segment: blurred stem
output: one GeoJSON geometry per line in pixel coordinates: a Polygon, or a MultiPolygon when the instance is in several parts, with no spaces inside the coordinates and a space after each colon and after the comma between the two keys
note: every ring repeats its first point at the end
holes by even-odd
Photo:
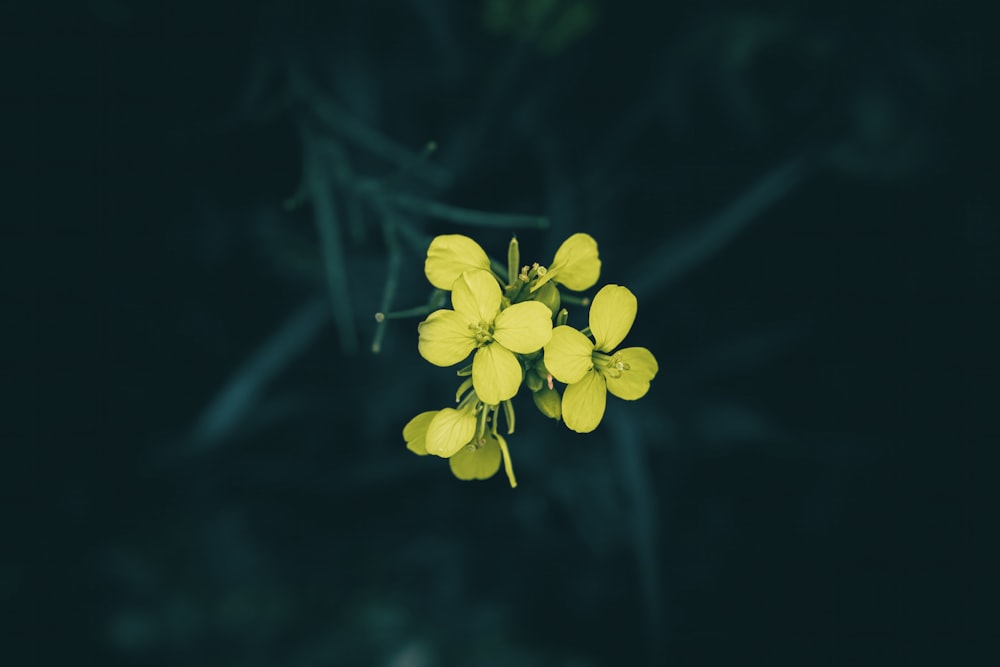
{"type": "Polygon", "coordinates": [[[577,296],[569,294],[560,294],[561,300],[564,303],[576,306],[588,306],[591,302],[590,298],[586,296],[577,296]]]}
{"type": "Polygon", "coordinates": [[[195,448],[208,448],[225,440],[232,435],[251,411],[258,403],[266,385],[270,382],[311,344],[329,321],[329,308],[324,299],[315,296],[297,309],[279,328],[266,338],[238,369],[203,411],[194,429],[193,444],[195,448]]]}
{"type": "MultiPolygon", "coordinates": [[[[389,313],[395,297],[402,260],[402,250],[396,233],[397,223],[392,212],[385,207],[381,220],[381,224],[385,243],[389,253],[386,280],[383,290],[380,313],[389,313]]],[[[387,325],[387,320],[384,316],[377,324],[372,344],[372,352],[376,354],[380,352],[387,325]]]]}
{"type": "Polygon", "coordinates": [[[300,127],[300,134],[306,159],[304,182],[314,209],[314,214],[320,241],[331,306],[340,332],[341,346],[344,353],[351,355],[358,351],[357,333],[354,321],[345,262],[336,210],[331,191],[331,181],[316,147],[315,139],[300,127]]]}
{"type": "Polygon", "coordinates": [[[452,178],[450,173],[441,167],[428,162],[423,158],[359,121],[339,108],[324,91],[310,81],[300,71],[298,67],[290,66],[289,71],[290,86],[294,97],[302,103],[320,122],[336,132],[338,136],[373,154],[410,171],[413,175],[438,188],[442,189],[450,185],[452,178]]]}
{"type": "MultiPolygon", "coordinates": [[[[365,240],[366,232],[364,225],[364,217],[359,196],[352,192],[348,192],[344,195],[348,229],[353,243],[360,244],[365,240]]],[[[333,164],[334,172],[338,182],[351,182],[355,180],[353,166],[346,150],[337,142],[330,141],[327,148],[333,164]]]]}
{"type": "Polygon", "coordinates": [[[458,207],[434,201],[420,199],[409,195],[386,192],[382,191],[380,196],[401,209],[460,224],[485,227],[496,227],[507,228],[511,227],[524,228],[545,229],[549,223],[547,218],[543,216],[512,214],[501,214],[458,207]]]}
{"type": "Polygon", "coordinates": [[[667,240],[663,245],[646,253],[648,259],[638,265],[630,285],[633,292],[640,297],[656,290],[661,290],[716,254],[732,239],[767,208],[791,192],[813,172],[817,165],[810,155],[801,154],[787,160],[767,174],[716,215],[690,232],[667,240]]]}

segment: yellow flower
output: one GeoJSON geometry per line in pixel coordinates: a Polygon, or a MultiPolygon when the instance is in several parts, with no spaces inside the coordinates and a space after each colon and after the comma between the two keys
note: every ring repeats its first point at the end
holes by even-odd
{"type": "Polygon", "coordinates": [[[543,275],[539,269],[539,279],[531,288],[532,293],[551,280],[575,291],[582,291],[590,288],[596,283],[600,275],[601,261],[598,256],[598,247],[595,239],[588,234],[576,233],[565,240],[556,252],[552,263],[543,275]]]}
{"type": "Polygon", "coordinates": [[[627,335],[634,321],[637,310],[636,298],[628,288],[616,285],[607,285],[600,290],[594,298],[589,315],[590,330],[594,338],[594,343],[582,333],[568,326],[559,326],[554,329],[549,343],[544,347],[544,363],[554,378],[568,385],[563,395],[561,408],[563,420],[570,429],[581,433],[593,431],[602,420],[605,409],[607,392],[625,400],[635,400],[645,395],[658,370],[658,364],[649,349],[634,347],[612,351],[627,335]]]}
{"type": "Polygon", "coordinates": [[[499,441],[503,437],[487,432],[481,443],[471,442],[449,458],[449,466],[454,476],[462,480],[484,480],[493,477],[499,470],[502,457],[499,441]]]}
{"type": "Polygon", "coordinates": [[[425,275],[433,286],[446,291],[451,290],[454,283],[465,271],[482,270],[490,271],[490,259],[482,248],[472,239],[463,235],[454,234],[452,235],[441,235],[434,238],[429,246],[425,263],[425,275]]]}
{"type": "Polygon", "coordinates": [[[445,367],[460,363],[474,350],[472,377],[475,391],[484,403],[495,405],[514,396],[522,382],[522,367],[515,353],[528,354],[538,351],[549,341],[552,333],[551,311],[544,304],[532,301],[518,303],[501,310],[502,291],[495,278],[485,270],[464,271],[451,287],[453,310],[442,309],[434,312],[418,326],[419,337],[418,348],[421,355],[432,364],[445,367]]]}
{"type": "Polygon", "coordinates": [[[419,414],[409,421],[403,430],[403,436],[409,450],[421,456],[429,454],[426,447],[426,435],[429,424],[439,411],[427,411],[419,414]]]}
{"type": "Polygon", "coordinates": [[[444,458],[449,458],[473,440],[476,434],[478,419],[475,401],[471,401],[457,408],[445,408],[437,412],[435,416],[427,422],[425,438],[424,442],[427,453],[444,458]]]}
{"type": "Polygon", "coordinates": [[[495,429],[495,421],[493,430],[484,429],[482,436],[477,438],[476,434],[479,412],[487,408],[476,400],[467,400],[458,409],[446,408],[442,410],[422,412],[409,421],[402,431],[408,449],[420,455],[433,454],[449,459],[449,465],[454,476],[462,480],[487,479],[495,475],[502,460],[512,489],[517,486],[506,441],[495,429]]]}

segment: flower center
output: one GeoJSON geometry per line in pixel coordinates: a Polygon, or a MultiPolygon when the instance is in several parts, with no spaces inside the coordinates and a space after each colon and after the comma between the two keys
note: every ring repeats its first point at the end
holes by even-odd
{"type": "Polygon", "coordinates": [[[603,375],[614,378],[619,378],[624,371],[630,370],[630,365],[624,361],[620,352],[610,355],[594,351],[592,357],[594,365],[603,375]]]}
{"type": "Polygon", "coordinates": [[[492,342],[494,329],[492,325],[482,321],[477,324],[469,324],[469,329],[474,332],[477,342],[480,347],[492,342]]]}

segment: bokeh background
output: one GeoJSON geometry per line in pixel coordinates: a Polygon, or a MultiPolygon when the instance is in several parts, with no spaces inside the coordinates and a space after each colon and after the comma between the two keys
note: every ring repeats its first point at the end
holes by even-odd
{"type": "MultiPolygon", "coordinates": [[[[479,667],[498,665],[977,664],[996,635],[986,546],[996,523],[980,518],[993,474],[972,455],[997,443],[996,410],[997,171],[986,133],[992,114],[979,99],[990,37],[977,18],[937,1],[885,7],[861,1],[658,3],[599,0],[366,0],[180,4],[92,0],[48,16],[60,77],[41,88],[52,108],[37,117],[62,140],[59,155],[82,175],[44,196],[68,201],[94,223],[55,244],[53,266],[83,254],[87,270],[59,279],[76,349],[93,365],[85,376],[58,376],[59,465],[43,465],[63,527],[43,533],[52,603],[29,614],[41,639],[66,622],[44,649],[105,665],[479,667]],[[421,252],[434,233],[469,233],[499,259],[516,231],[524,257],[547,262],[562,239],[580,230],[596,237],[604,262],[602,281],[629,285],[639,297],[639,315],[628,341],[654,350],[662,369],[644,400],[611,402],[603,426],[585,437],[543,418],[522,395],[511,449],[520,484],[457,481],[444,462],[407,453],[400,430],[415,413],[447,405],[457,383],[452,372],[427,365],[416,352],[415,319],[392,320],[379,332],[372,314],[427,304],[421,252]],[[441,216],[434,203],[514,217],[483,227],[441,216]],[[532,228],[520,215],[548,217],[547,229],[532,228]]],[[[4,593],[36,601],[18,561],[6,559],[4,593]]]]}

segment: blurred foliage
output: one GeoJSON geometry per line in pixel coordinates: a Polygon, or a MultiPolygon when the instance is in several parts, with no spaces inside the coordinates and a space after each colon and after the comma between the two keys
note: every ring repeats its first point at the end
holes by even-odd
{"type": "MultiPolygon", "coordinates": [[[[53,192],[76,208],[98,208],[94,254],[73,234],[55,244],[53,267],[78,256],[101,257],[99,271],[66,271],[64,283],[101,296],[101,306],[73,306],[73,343],[100,367],[77,383],[62,371],[45,382],[75,397],[53,419],[65,433],[50,498],[71,520],[45,540],[52,617],[73,618],[62,642],[39,642],[41,650],[94,651],[101,665],[511,665],[746,664],[915,664],[925,657],[960,663],[993,628],[974,612],[981,581],[958,548],[979,545],[958,489],[975,489],[989,467],[961,468],[965,448],[995,436],[994,360],[998,238],[988,107],[975,103],[987,40],[973,17],[930,2],[899,12],[856,1],[834,5],[383,0],[264,2],[238,8],[94,0],[57,34],[75,52],[54,54],[69,83],[49,85],[58,110],[31,120],[38,127],[86,126],[92,151],[67,142],[60,154],[88,165],[87,175],[53,192]],[[422,258],[431,237],[471,227],[486,246],[503,247],[513,230],[545,256],[574,231],[599,237],[605,272],[631,287],[642,303],[633,335],[656,351],[661,373],[642,403],[615,403],[596,432],[565,443],[530,405],[518,417],[518,490],[500,480],[460,485],[444,467],[408,454],[399,432],[428,396],[449,396],[454,377],[427,373],[414,349],[416,319],[374,319],[374,313],[435,308],[443,299],[422,281],[422,258]]],[[[39,605],[18,565],[0,571],[0,588],[39,605]]]]}
{"type": "Polygon", "coordinates": [[[499,35],[510,34],[520,39],[536,42],[540,50],[547,55],[555,55],[581,39],[594,28],[599,19],[599,4],[594,0],[484,0],[482,19],[484,26],[488,32],[499,35]]]}

